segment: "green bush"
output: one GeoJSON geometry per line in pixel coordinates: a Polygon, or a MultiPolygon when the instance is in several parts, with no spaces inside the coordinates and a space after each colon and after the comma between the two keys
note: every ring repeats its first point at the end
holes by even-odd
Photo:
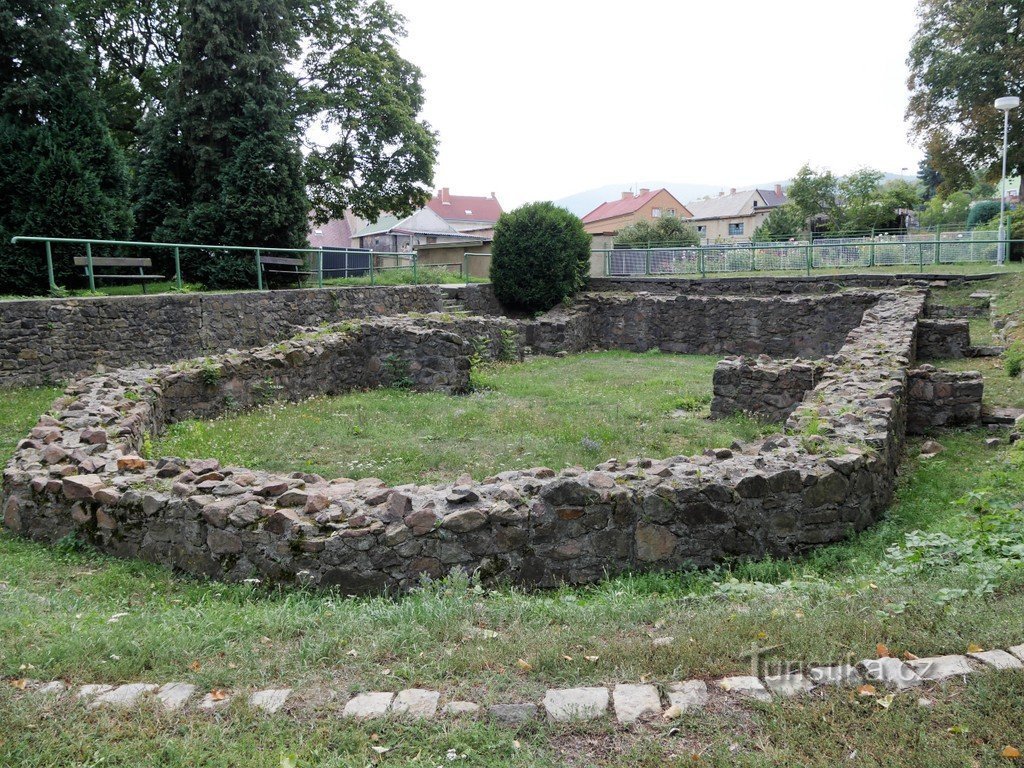
{"type": "Polygon", "coordinates": [[[573,295],[585,286],[589,265],[591,236],[585,231],[579,218],[549,202],[527,204],[501,216],[495,227],[490,274],[496,297],[505,306],[533,311],[544,311],[573,295]]]}
{"type": "Polygon", "coordinates": [[[994,217],[998,217],[1000,210],[1000,202],[988,200],[979,202],[971,206],[967,220],[967,224],[969,228],[988,222],[994,217]]]}
{"type": "Polygon", "coordinates": [[[1010,347],[1004,354],[1004,365],[1007,375],[1012,378],[1018,378],[1024,370],[1024,344],[1018,342],[1010,347]]]}

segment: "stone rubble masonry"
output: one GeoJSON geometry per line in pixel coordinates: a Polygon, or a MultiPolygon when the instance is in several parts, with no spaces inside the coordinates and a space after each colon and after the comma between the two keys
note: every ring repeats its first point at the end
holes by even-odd
{"type": "Polygon", "coordinates": [[[922,365],[917,368],[908,370],[909,384],[909,404],[907,432],[911,434],[924,434],[935,428],[977,426],[981,421],[983,386],[982,373],[975,371],[954,372],[937,369],[930,365],[922,365]]]}
{"type": "Polygon", "coordinates": [[[438,286],[378,286],[248,292],[171,294],[146,296],[16,300],[0,302],[0,386],[32,385],[58,381],[102,366],[117,367],[141,363],[163,363],[230,349],[246,349],[285,339],[304,327],[357,318],[370,318],[412,312],[440,311],[444,294],[438,286]]]}
{"type": "MultiPolygon", "coordinates": [[[[507,581],[533,587],[594,583],[609,574],[708,566],[734,556],[785,556],[843,538],[871,524],[890,502],[907,418],[907,370],[912,360],[925,293],[913,290],[864,295],[852,293],[782,299],[723,299],[698,303],[728,305],[735,326],[761,330],[765,347],[786,314],[806,310],[823,325],[827,309],[857,324],[827,361],[811,394],[787,417],[785,433],[701,455],[606,461],[592,470],[576,467],[556,472],[544,467],[505,471],[472,483],[388,486],[375,478],[330,480],[302,472],[285,475],[222,465],[214,459],[141,458],[145,438],[176,419],[209,417],[284,396],[296,399],[391,383],[399,373],[415,389],[458,393],[467,387],[472,344],[434,316],[379,319],[319,329],[270,346],[173,365],[121,369],[76,380],[20,444],[4,473],[2,508],[6,527],[24,536],[53,543],[73,533],[107,553],[164,564],[192,574],[231,581],[248,579],[334,589],[348,594],[403,590],[458,569],[479,574],[486,581],[507,581]]],[[[584,301],[597,328],[638,316],[637,333],[653,332],[652,317],[672,328],[667,309],[689,307],[687,301],[643,295],[584,301]]],[[[810,346],[829,347],[824,336],[810,336],[810,346]]],[[[622,336],[606,338],[606,346],[618,346],[622,336]]]]}
{"type": "Polygon", "coordinates": [[[919,324],[917,347],[917,357],[924,360],[933,359],[956,359],[970,356],[970,340],[969,321],[960,319],[953,320],[941,319],[922,319],[919,324]]]}
{"type": "Polygon", "coordinates": [[[774,360],[766,356],[755,359],[740,357],[722,359],[717,365],[713,377],[713,396],[711,414],[713,418],[722,418],[738,413],[746,413],[771,423],[782,423],[819,381],[826,364],[820,361],[810,362],[799,360],[774,360]]]}
{"type": "Polygon", "coordinates": [[[623,277],[589,278],[588,291],[627,291],[674,294],[725,295],[750,295],[773,296],[791,294],[810,294],[835,292],[848,288],[863,288],[877,290],[887,290],[908,286],[924,289],[936,285],[959,284],[984,281],[996,276],[992,275],[926,274],[850,274],[839,277],[815,275],[807,276],[710,277],[702,279],[678,277],[623,277]]]}

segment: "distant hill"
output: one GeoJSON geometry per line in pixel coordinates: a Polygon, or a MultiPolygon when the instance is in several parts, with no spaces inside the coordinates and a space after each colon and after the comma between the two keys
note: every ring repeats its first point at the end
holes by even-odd
{"type": "MultiPolygon", "coordinates": [[[[732,185],[714,185],[653,181],[633,183],[612,184],[580,192],[555,200],[554,203],[581,217],[593,210],[602,203],[619,199],[624,191],[645,188],[653,189],[666,188],[681,202],[685,204],[706,196],[713,196],[723,192],[727,193],[732,185]]],[[[754,188],[773,189],[775,184],[779,183],[785,186],[791,183],[789,179],[736,187],[739,189],[750,189],[754,188]]],[[[900,178],[900,174],[892,173],[885,173],[884,181],[900,178]]],[[[908,172],[903,178],[912,181],[916,177],[908,172]]]]}

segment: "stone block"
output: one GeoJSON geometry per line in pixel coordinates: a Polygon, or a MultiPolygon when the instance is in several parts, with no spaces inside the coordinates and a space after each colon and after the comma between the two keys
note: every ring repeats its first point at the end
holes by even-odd
{"type": "Polygon", "coordinates": [[[657,688],[652,685],[641,685],[619,684],[613,690],[612,698],[616,717],[619,722],[626,724],[635,722],[640,719],[660,714],[661,710],[661,702],[657,688]]]}
{"type": "Polygon", "coordinates": [[[972,653],[967,654],[969,657],[981,662],[986,665],[998,670],[1013,669],[1020,669],[1024,668],[1024,661],[1005,651],[1001,650],[991,650],[972,653]]]}
{"type": "Polygon", "coordinates": [[[609,693],[607,688],[601,687],[582,687],[569,689],[549,689],[544,696],[543,705],[549,719],[556,722],[568,722],[574,720],[590,720],[595,719],[606,713],[609,701],[609,693]]]}
{"type": "Polygon", "coordinates": [[[965,656],[959,655],[946,655],[944,656],[920,658],[907,661],[908,665],[924,679],[932,681],[942,681],[952,677],[962,676],[970,674],[974,671],[965,656]]]}
{"type": "Polygon", "coordinates": [[[391,707],[391,713],[419,719],[430,718],[436,713],[440,697],[439,692],[423,689],[407,689],[399,692],[393,701],[391,707]]]}
{"type": "Polygon", "coordinates": [[[367,719],[385,716],[388,712],[395,695],[393,692],[370,692],[357,695],[347,702],[343,711],[343,716],[358,719],[367,719]]]}
{"type": "Polygon", "coordinates": [[[169,711],[176,711],[182,708],[195,693],[196,687],[191,684],[179,682],[172,682],[164,685],[159,688],[156,693],[157,698],[165,709],[169,711]]]}
{"type": "Polygon", "coordinates": [[[271,689],[254,692],[249,698],[249,704],[252,708],[261,710],[269,714],[275,714],[285,705],[293,689],[287,688],[285,689],[271,689]]]}
{"type": "Polygon", "coordinates": [[[771,695],[758,678],[754,676],[729,676],[718,681],[718,685],[722,690],[759,701],[766,702],[771,701],[771,695]]]}
{"type": "Polygon", "coordinates": [[[867,680],[881,683],[887,686],[902,690],[922,685],[922,679],[912,668],[898,659],[890,657],[884,657],[879,659],[867,659],[862,661],[859,666],[863,669],[867,680]]]}

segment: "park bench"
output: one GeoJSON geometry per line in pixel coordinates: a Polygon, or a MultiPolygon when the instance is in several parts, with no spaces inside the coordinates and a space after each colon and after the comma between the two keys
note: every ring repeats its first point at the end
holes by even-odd
{"type": "Polygon", "coordinates": [[[305,263],[302,258],[296,258],[261,255],[259,257],[260,268],[264,276],[275,275],[283,275],[294,278],[296,283],[300,283],[303,276],[312,276],[314,272],[303,269],[305,263]]]}
{"type": "Polygon", "coordinates": [[[163,280],[167,278],[163,275],[145,273],[143,269],[153,267],[151,258],[103,257],[74,257],[74,265],[84,267],[85,276],[91,278],[90,283],[98,278],[105,279],[136,280],[142,281],[143,293],[146,293],[146,280],[163,280]],[[117,267],[138,268],[138,274],[102,274],[94,272],[96,267],[117,267]]]}

